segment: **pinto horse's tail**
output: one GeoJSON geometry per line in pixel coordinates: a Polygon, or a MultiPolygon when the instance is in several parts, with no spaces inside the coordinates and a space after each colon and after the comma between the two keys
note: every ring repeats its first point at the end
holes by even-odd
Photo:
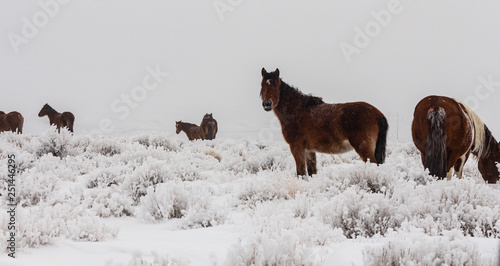
{"type": "Polygon", "coordinates": [[[429,133],[427,139],[427,145],[424,162],[424,167],[429,169],[429,173],[442,179],[442,178],[446,177],[447,171],[446,167],[447,161],[446,141],[446,137],[444,125],[445,116],[446,114],[444,108],[437,108],[433,110],[429,110],[427,117],[429,126],[429,133]]]}
{"type": "Polygon", "coordinates": [[[375,150],[375,158],[377,162],[377,164],[382,164],[385,162],[386,150],[386,146],[388,127],[389,129],[388,123],[386,117],[382,115],[376,119],[379,127],[379,129],[375,150]]]}

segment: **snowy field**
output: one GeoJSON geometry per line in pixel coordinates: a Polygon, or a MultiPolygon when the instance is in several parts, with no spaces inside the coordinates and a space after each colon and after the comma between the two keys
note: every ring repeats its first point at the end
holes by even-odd
{"type": "Polygon", "coordinates": [[[232,140],[198,141],[193,142],[160,134],[145,134],[132,137],[94,137],[49,131],[39,135],[0,134],[1,226],[0,246],[2,250],[0,265],[444,265],[498,265],[500,249],[500,192],[498,186],[483,184],[473,158],[466,164],[463,180],[436,181],[422,169],[418,152],[411,142],[389,142],[386,164],[378,166],[363,163],[354,152],[334,156],[322,154],[318,157],[318,174],[309,180],[300,180],[295,177],[295,165],[286,143],[282,141],[232,140]],[[13,154],[19,172],[16,178],[17,205],[16,214],[16,259],[7,256],[9,214],[7,212],[8,156],[13,154]]]}

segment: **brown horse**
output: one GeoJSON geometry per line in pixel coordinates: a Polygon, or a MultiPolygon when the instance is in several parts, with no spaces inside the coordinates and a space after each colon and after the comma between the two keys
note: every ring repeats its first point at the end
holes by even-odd
{"type": "Polygon", "coordinates": [[[19,112],[15,111],[6,114],[2,111],[0,111],[0,132],[8,131],[12,131],[14,133],[18,132],[16,133],[22,134],[23,125],[24,123],[24,119],[22,115],[19,112]]]}
{"type": "Polygon", "coordinates": [[[202,122],[201,122],[200,126],[202,129],[204,135],[204,139],[211,140],[215,139],[218,130],[218,126],[217,121],[213,118],[212,113],[208,114],[207,112],[203,118],[202,122]]]}
{"type": "Polygon", "coordinates": [[[45,104],[38,114],[39,117],[42,117],[46,115],[49,117],[49,121],[50,125],[55,125],[57,128],[59,133],[61,127],[67,127],[68,130],[73,133],[73,127],[75,118],[73,114],[71,112],[67,112],[59,113],[47,104],[45,104]]]}
{"type": "Polygon", "coordinates": [[[176,134],[179,134],[183,130],[186,134],[189,140],[205,139],[204,138],[203,129],[199,126],[191,123],[187,123],[180,121],[176,121],[176,134]]]}
{"type": "Polygon", "coordinates": [[[263,68],[260,94],[263,102],[262,104],[265,111],[274,111],[280,122],[284,138],[289,145],[296,164],[297,175],[302,176],[307,174],[312,175],[317,173],[315,152],[328,153],[332,154],[343,153],[353,149],[357,152],[363,161],[371,160],[370,162],[380,164],[384,162],[385,158],[386,141],[388,126],[386,118],[378,109],[367,103],[361,102],[334,104],[325,104],[321,98],[307,95],[283,82],[279,75],[279,70],[269,73],[263,68]]]}
{"type": "Polygon", "coordinates": [[[440,179],[447,178],[451,178],[453,169],[458,177],[461,178],[463,167],[468,158],[470,153],[478,157],[478,168],[484,180],[489,183],[496,183],[499,179],[499,173],[496,163],[500,161],[500,152],[499,145],[488,128],[481,120],[475,112],[466,105],[454,99],[442,96],[428,96],[420,101],[417,105],[414,112],[414,118],[412,124],[412,135],[414,143],[421,153],[422,162],[425,168],[429,169],[430,174],[436,176],[440,179]]]}

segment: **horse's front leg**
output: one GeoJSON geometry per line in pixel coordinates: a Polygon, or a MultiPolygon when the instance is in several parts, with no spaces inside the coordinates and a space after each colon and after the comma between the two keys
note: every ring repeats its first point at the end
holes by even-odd
{"type": "Polygon", "coordinates": [[[290,148],[293,156],[295,160],[296,166],[297,176],[305,176],[306,174],[306,156],[305,149],[304,147],[300,145],[290,144],[290,148]]]}
{"type": "Polygon", "coordinates": [[[309,176],[311,176],[315,174],[317,174],[317,170],[316,163],[317,165],[316,158],[316,154],[314,151],[311,151],[307,152],[307,162],[306,160],[307,166],[307,171],[309,176]]]}

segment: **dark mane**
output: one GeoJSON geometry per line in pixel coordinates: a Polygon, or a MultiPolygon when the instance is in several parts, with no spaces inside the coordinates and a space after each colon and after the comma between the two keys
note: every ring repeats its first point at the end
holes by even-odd
{"type": "Polygon", "coordinates": [[[45,106],[47,107],[47,112],[50,113],[58,113],[55,109],[50,106],[51,105],[46,104],[45,106]]]}
{"type": "Polygon", "coordinates": [[[307,95],[302,92],[296,88],[293,87],[282,81],[281,80],[280,100],[281,102],[281,97],[285,97],[288,95],[292,95],[299,98],[306,108],[313,107],[324,103],[324,102],[321,97],[317,97],[312,95],[307,95]]]}

